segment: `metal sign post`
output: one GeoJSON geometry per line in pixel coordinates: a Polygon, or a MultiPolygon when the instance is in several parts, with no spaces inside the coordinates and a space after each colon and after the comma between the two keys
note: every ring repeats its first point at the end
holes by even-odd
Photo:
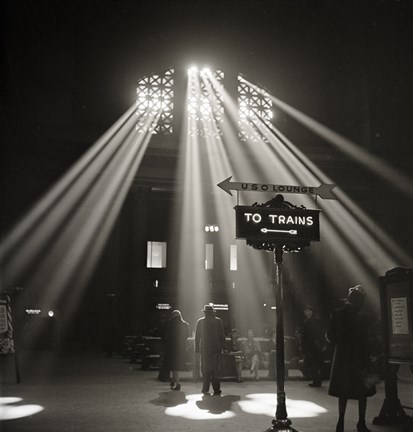
{"type": "MultiPolygon", "coordinates": [[[[288,418],[286,406],[286,395],[284,387],[285,379],[284,340],[283,288],[282,265],[284,252],[297,252],[310,245],[310,241],[320,241],[319,226],[319,209],[307,209],[303,206],[296,206],[284,200],[283,195],[278,195],[266,203],[249,206],[236,205],[236,238],[246,239],[247,245],[259,250],[273,251],[274,257],[275,282],[274,287],[275,291],[277,315],[276,326],[276,342],[277,404],[275,416],[272,422],[272,427],[265,432],[297,432],[291,426],[291,422],[288,418]]],[[[337,199],[331,191],[335,188],[335,184],[322,184],[318,187],[238,182],[231,182],[232,175],[216,185],[232,196],[231,190],[257,192],[267,192],[317,195],[324,199],[337,199]]]]}
{"type": "Polygon", "coordinates": [[[284,387],[285,380],[284,337],[284,323],[283,288],[282,267],[283,247],[277,244],[274,250],[275,279],[276,309],[277,313],[276,326],[276,371],[277,393],[277,403],[275,419],[272,422],[274,426],[266,431],[278,430],[294,430],[291,426],[291,422],[288,418],[286,406],[286,395],[284,387]]]}
{"type": "Polygon", "coordinates": [[[247,206],[236,206],[236,237],[246,239],[248,245],[259,250],[273,251],[274,257],[276,310],[277,310],[276,330],[276,365],[277,403],[275,417],[272,421],[272,427],[265,432],[283,431],[295,432],[288,417],[286,406],[286,395],[284,386],[285,380],[284,337],[284,299],[282,269],[284,251],[289,252],[301,250],[310,245],[310,241],[319,241],[319,216],[320,210],[310,210],[303,207],[298,207],[285,201],[282,195],[278,195],[273,199],[261,205],[247,206]]]}

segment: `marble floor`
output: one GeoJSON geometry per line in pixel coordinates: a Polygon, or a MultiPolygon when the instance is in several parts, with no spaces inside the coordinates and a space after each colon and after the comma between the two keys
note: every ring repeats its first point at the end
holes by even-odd
{"type": "MultiPolygon", "coordinates": [[[[244,382],[222,381],[222,396],[206,397],[201,394],[201,384],[193,381],[190,372],[183,372],[181,392],[170,390],[169,383],[158,381],[158,371],[142,371],[140,367],[120,357],[105,358],[100,352],[56,353],[44,351],[31,351],[19,356],[21,383],[16,383],[13,361],[2,358],[2,369],[0,403],[0,432],[20,432],[119,431],[123,432],[240,431],[256,432],[271,429],[276,407],[276,383],[266,379],[267,371],[261,371],[261,381],[256,381],[244,370],[244,382]]],[[[308,383],[293,376],[285,382],[288,415],[294,429],[301,431],[329,432],[335,430],[337,411],[337,399],[327,395],[328,382],[324,382],[321,388],[310,388],[308,383]]],[[[384,383],[377,385],[377,394],[368,400],[367,423],[372,432],[411,432],[411,426],[395,425],[374,425],[372,420],[379,415],[384,399],[384,383]]],[[[408,416],[412,416],[413,398],[413,376],[408,366],[402,366],[399,371],[398,390],[400,402],[408,416]]],[[[345,432],[355,431],[357,419],[357,401],[349,401],[346,417],[345,432]]]]}

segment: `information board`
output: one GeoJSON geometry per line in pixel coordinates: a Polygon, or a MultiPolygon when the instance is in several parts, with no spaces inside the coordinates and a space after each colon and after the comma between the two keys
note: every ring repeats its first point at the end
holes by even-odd
{"type": "Polygon", "coordinates": [[[400,268],[389,271],[385,277],[381,278],[382,293],[381,295],[383,319],[385,327],[387,344],[388,360],[391,363],[404,363],[413,364],[413,270],[400,268]]]}
{"type": "Polygon", "coordinates": [[[2,294],[0,296],[0,354],[15,354],[13,332],[13,327],[11,309],[10,298],[8,295],[2,294]]]}

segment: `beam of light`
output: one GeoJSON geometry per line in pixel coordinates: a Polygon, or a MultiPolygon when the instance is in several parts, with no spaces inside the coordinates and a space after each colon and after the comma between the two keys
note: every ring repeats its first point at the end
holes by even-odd
{"type": "Polygon", "coordinates": [[[19,397],[0,397],[0,421],[18,419],[20,418],[32,416],[44,410],[44,406],[34,404],[16,405],[11,405],[22,401],[23,399],[19,397]]]}
{"type": "MultiPolygon", "coordinates": [[[[338,188],[336,195],[339,201],[335,202],[318,201],[319,205],[323,210],[326,217],[321,227],[321,239],[327,239],[327,244],[332,250],[328,252],[336,255],[338,260],[343,263],[348,273],[353,275],[354,281],[358,281],[366,286],[373,287],[377,286],[377,275],[385,269],[403,265],[411,266],[413,262],[412,258],[399,246],[371,219],[338,188]]],[[[292,167],[300,184],[331,183],[333,182],[323,173],[307,158],[284,136],[274,126],[258,121],[260,130],[267,138],[274,148],[278,148],[277,153],[286,165],[292,167]],[[268,126],[273,134],[272,138],[268,133],[268,126]]],[[[373,297],[369,300],[377,307],[379,303],[377,289],[372,289],[373,297]]],[[[335,270],[324,265],[326,274],[331,273],[337,277],[335,270]]],[[[325,264],[319,255],[315,255],[319,265],[325,264]]]]}
{"type": "MultiPolygon", "coordinates": [[[[34,207],[25,217],[8,235],[0,244],[0,262],[7,264],[3,270],[3,277],[7,278],[7,273],[18,274],[28,265],[28,258],[39,253],[39,249],[44,243],[49,242],[55,233],[47,227],[44,219],[53,209],[55,213],[53,221],[61,221],[63,217],[57,204],[62,198],[76,183],[79,177],[88,173],[88,168],[96,158],[101,157],[107,149],[111,141],[117,137],[125,138],[125,129],[129,130],[134,119],[135,106],[132,106],[94,145],[54,186],[34,207]],[[36,241],[32,240],[34,231],[36,231],[36,241]],[[21,241],[24,241],[25,248],[21,247],[21,241]]],[[[52,223],[52,227],[56,224],[52,223]]]]}
{"type": "MultiPolygon", "coordinates": [[[[373,288],[377,285],[377,274],[379,270],[377,265],[373,266],[371,260],[374,255],[383,268],[390,268],[397,265],[397,259],[402,259],[406,264],[413,261],[399,248],[395,248],[394,243],[389,240],[386,246],[382,241],[388,237],[384,232],[377,236],[378,225],[373,222],[340,190],[336,195],[343,198],[335,202],[319,201],[319,205],[323,209],[324,215],[321,227],[321,238],[327,240],[327,244],[331,247],[331,251],[342,262],[348,273],[353,275],[354,280],[374,289],[368,290],[373,294],[368,300],[377,308],[379,304],[378,290],[373,288]]],[[[292,143],[274,127],[270,127],[275,134],[271,134],[267,126],[262,122],[258,122],[259,129],[266,137],[271,146],[277,149],[277,154],[287,166],[292,166],[291,172],[295,172],[297,180],[302,184],[315,184],[326,181],[331,183],[330,179],[326,178],[303,154],[299,154],[298,150],[290,151],[293,147],[292,143]]],[[[330,272],[326,267],[325,272],[330,272]]],[[[309,198],[305,198],[309,204],[309,198]]]]}
{"type": "MultiPolygon", "coordinates": [[[[370,218],[341,190],[337,189],[335,194],[339,200],[331,202],[323,200],[318,201],[319,206],[325,211],[330,223],[336,232],[340,232],[341,242],[347,241],[353,250],[357,252],[358,256],[366,260],[370,257],[376,255],[381,265],[387,268],[402,264],[412,265],[412,258],[401,248],[370,218]]],[[[261,121],[260,128],[275,148],[276,145],[279,149],[278,153],[285,163],[291,166],[294,162],[296,177],[302,184],[331,183],[333,182],[306,157],[283,135],[271,124],[270,129],[275,135],[269,136],[267,127],[261,121]]],[[[331,239],[332,231],[325,237],[331,239]]],[[[375,268],[371,270],[379,270],[375,268]]]]}
{"type": "MultiPolygon", "coordinates": [[[[219,249],[219,255],[223,261],[222,282],[226,288],[234,320],[231,324],[241,329],[252,327],[257,328],[258,322],[256,317],[261,315],[262,296],[268,289],[268,281],[266,275],[269,269],[268,263],[262,255],[250,250],[243,241],[236,243],[239,259],[248,261],[248,271],[244,272],[241,280],[237,280],[237,275],[229,271],[230,265],[230,245],[235,243],[234,237],[235,227],[233,210],[228,204],[226,198],[216,190],[212,193],[213,200],[208,209],[209,213],[218,223],[221,228],[215,243],[219,249]]],[[[206,159],[205,164],[208,168],[208,177],[211,184],[214,185],[229,171],[237,172],[237,164],[229,157],[229,153],[239,151],[233,132],[228,127],[228,122],[218,123],[215,118],[211,116],[201,120],[205,138],[206,159]]],[[[228,100],[227,94],[222,94],[223,88],[211,73],[201,77],[208,96],[207,99],[213,104],[218,104],[221,99],[228,100]]]]}
{"type": "MultiPolygon", "coordinates": [[[[350,140],[333,131],[310,117],[272,95],[270,95],[273,103],[300,123],[321,137],[357,162],[367,170],[372,172],[411,199],[413,199],[413,180],[394,168],[378,157],[368,152],[350,140]]],[[[254,87],[255,85],[248,83],[254,87]]]]}
{"type": "MultiPolygon", "coordinates": [[[[316,249],[321,253],[309,255],[318,258],[317,266],[322,266],[325,273],[337,276],[336,267],[332,268],[322,260],[323,250],[331,257],[335,256],[336,260],[343,266],[354,282],[359,281],[369,287],[375,287],[370,291],[374,293],[370,301],[376,306],[378,305],[377,280],[378,272],[396,265],[411,265],[412,261],[411,257],[393,242],[386,233],[346,196],[339,188],[336,194],[340,201],[318,201],[319,205],[323,210],[321,229],[322,240],[326,245],[313,245],[312,250],[316,249]]],[[[251,131],[247,131],[247,136],[254,130],[260,134],[263,138],[248,144],[248,160],[254,160],[259,170],[253,171],[241,158],[237,158],[237,165],[242,167],[242,177],[238,180],[245,180],[246,173],[251,172],[251,182],[256,182],[262,177],[271,179],[270,183],[274,181],[274,173],[276,173],[276,182],[285,181],[317,186],[321,183],[334,183],[324,174],[284,136],[273,125],[262,121],[257,114],[251,115],[250,122],[255,125],[251,131]]],[[[230,114],[234,124],[236,113],[236,107],[226,93],[224,97],[226,113],[230,114]]],[[[302,197],[308,207],[314,207],[314,201],[308,197],[302,197]]],[[[227,174],[233,174],[237,171],[228,171],[227,174]]]]}
{"type": "Polygon", "coordinates": [[[205,199],[203,173],[203,159],[198,127],[199,76],[196,71],[191,69],[188,78],[185,116],[184,120],[183,135],[180,142],[180,155],[177,175],[178,181],[182,186],[182,190],[176,198],[174,212],[172,232],[177,233],[177,248],[179,255],[177,259],[178,308],[182,311],[185,319],[190,322],[195,322],[200,315],[203,304],[210,303],[208,275],[204,265],[204,253],[206,240],[204,228],[207,222],[205,218],[205,199]]]}
{"type": "MultiPolygon", "coordinates": [[[[383,255],[380,260],[385,267],[395,265],[398,263],[407,263],[411,262],[411,257],[397,245],[377,223],[367,216],[365,212],[358,206],[339,188],[334,191],[339,203],[346,209],[346,213],[350,213],[357,221],[357,226],[361,226],[366,230],[370,237],[380,244],[381,248],[375,243],[366,248],[370,253],[382,251],[383,255]]],[[[291,141],[272,125],[269,127],[274,134],[274,138],[279,143],[278,148],[285,149],[281,154],[281,157],[288,158],[288,165],[292,165],[291,161],[295,158],[299,161],[297,173],[297,180],[310,184],[317,182],[328,184],[334,182],[327,176],[307,157],[297,148],[291,142],[291,141]]],[[[322,201],[317,202],[323,208],[324,205],[334,205],[333,201],[329,203],[322,201]]],[[[336,213],[343,210],[343,208],[339,208],[336,213]]],[[[352,219],[351,224],[356,223],[352,219]]]]}
{"type": "MultiPolygon", "coordinates": [[[[239,271],[235,272],[231,288],[228,292],[230,303],[233,307],[234,325],[243,331],[249,328],[258,328],[257,316],[262,317],[262,311],[260,305],[263,299],[270,302],[274,302],[273,281],[272,271],[273,265],[272,254],[265,252],[259,253],[246,245],[244,240],[236,240],[239,271]]],[[[232,173],[242,179],[246,178],[255,180],[261,173],[262,162],[266,160],[266,156],[254,154],[253,143],[241,144],[238,135],[238,106],[226,90],[222,88],[226,117],[222,125],[223,145],[217,147],[221,153],[218,157],[213,156],[215,163],[211,163],[212,167],[217,166],[219,170],[216,175],[216,179],[225,178],[225,174],[232,173]],[[218,164],[219,160],[230,160],[225,164],[218,164]],[[242,144],[242,152],[239,151],[242,144]]],[[[227,196],[223,196],[218,193],[216,197],[219,201],[218,209],[230,209],[227,196]]],[[[226,222],[235,220],[232,208],[231,213],[220,216],[226,222]]],[[[254,130],[250,124],[245,124],[247,136],[253,136],[254,130]]],[[[215,91],[220,91],[219,83],[211,77],[211,84],[215,91]]],[[[232,239],[230,243],[234,243],[235,226],[231,231],[232,239]]],[[[247,199],[248,195],[243,193],[241,199],[247,199]]],[[[264,319],[275,320],[275,315],[264,319]]],[[[252,204],[252,200],[244,202],[248,205],[252,204]]],[[[264,198],[269,195],[263,194],[264,198]]],[[[237,196],[237,200],[241,197],[237,196]]]]}
{"type": "MultiPolygon", "coordinates": [[[[246,400],[239,401],[238,403],[243,411],[250,414],[265,415],[270,417],[274,417],[275,410],[274,409],[274,405],[276,398],[276,394],[266,393],[251,394],[246,396],[246,400]]],[[[286,406],[289,418],[310,418],[319,416],[328,412],[328,410],[312,401],[302,400],[297,400],[289,398],[286,401],[286,406]]]]}
{"type": "Polygon", "coordinates": [[[128,190],[139,166],[151,135],[151,129],[159,117],[160,111],[152,111],[146,115],[147,134],[139,133],[135,130],[136,118],[133,106],[112,129],[94,144],[81,160],[68,172],[34,208],[2,245],[2,266],[5,276],[5,288],[18,283],[23,279],[29,290],[29,294],[38,296],[40,303],[45,300],[53,307],[65,298],[65,313],[68,317],[79,299],[112,229],[128,190]]]}

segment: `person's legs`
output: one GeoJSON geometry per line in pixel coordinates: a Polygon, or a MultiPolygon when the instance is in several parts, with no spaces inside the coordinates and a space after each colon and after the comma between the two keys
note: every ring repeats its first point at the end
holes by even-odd
{"type": "Polygon", "coordinates": [[[214,391],[214,395],[218,395],[221,394],[220,383],[219,377],[213,376],[211,380],[212,386],[214,391]]]}
{"type": "Polygon", "coordinates": [[[365,421],[365,417],[367,404],[367,397],[363,397],[358,400],[359,419],[357,425],[357,431],[360,432],[370,432],[366,425],[365,421]]]}
{"type": "Polygon", "coordinates": [[[269,367],[268,378],[275,380],[276,378],[276,352],[275,350],[271,350],[269,354],[269,367]]]}
{"type": "Polygon", "coordinates": [[[203,370],[202,373],[203,380],[202,393],[209,393],[209,391],[211,380],[211,371],[209,370],[203,370]]]}
{"type": "Polygon", "coordinates": [[[219,371],[219,365],[221,354],[217,353],[219,354],[214,354],[213,359],[213,368],[211,374],[211,382],[214,392],[215,395],[219,395],[221,392],[220,388],[219,371]]]}
{"type": "Polygon", "coordinates": [[[336,432],[343,432],[344,430],[344,420],[347,404],[347,398],[345,398],[339,397],[338,402],[338,409],[339,415],[338,422],[336,428],[336,432]]]}
{"type": "Polygon", "coordinates": [[[308,384],[311,387],[320,387],[321,385],[321,369],[319,357],[318,353],[314,351],[310,351],[305,357],[305,362],[309,371],[312,382],[308,384]]]}
{"type": "Polygon", "coordinates": [[[251,370],[253,371],[255,375],[255,379],[257,380],[259,379],[258,374],[259,364],[259,360],[258,355],[254,354],[252,358],[251,370]]]}
{"type": "Polygon", "coordinates": [[[180,375],[178,370],[173,370],[172,373],[172,382],[176,384],[175,385],[174,390],[180,390],[181,386],[180,381],[180,375]]]}
{"type": "Polygon", "coordinates": [[[237,375],[237,382],[242,382],[242,371],[243,363],[241,358],[235,358],[235,362],[237,375]]]}
{"type": "Polygon", "coordinates": [[[321,385],[321,368],[318,362],[316,361],[315,360],[311,367],[311,375],[312,381],[309,385],[312,387],[320,387],[321,385]]]}

